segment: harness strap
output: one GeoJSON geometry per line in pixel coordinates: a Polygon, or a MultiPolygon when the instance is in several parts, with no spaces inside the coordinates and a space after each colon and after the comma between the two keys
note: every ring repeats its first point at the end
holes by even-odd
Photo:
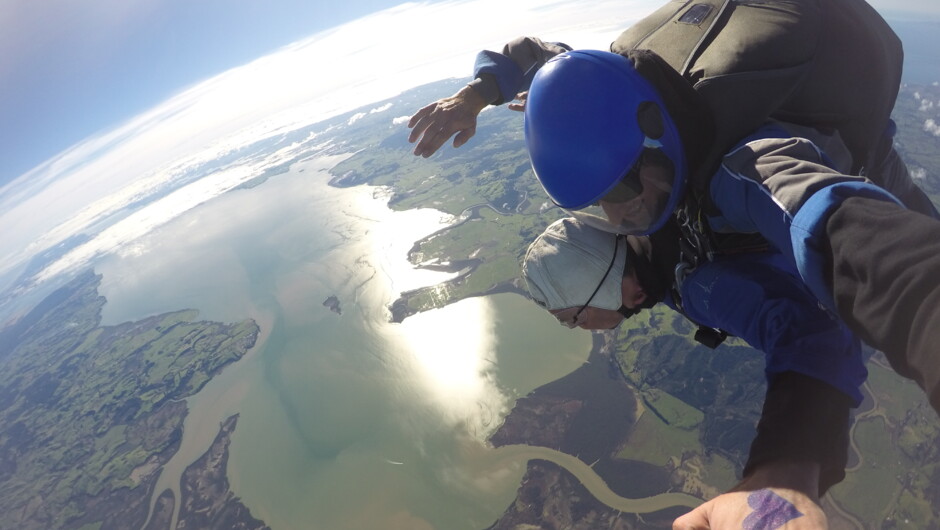
{"type": "Polygon", "coordinates": [[[677,309],[687,319],[698,327],[694,335],[695,340],[709,348],[714,349],[725,341],[729,334],[724,330],[704,325],[689,316],[683,308],[681,293],[681,287],[686,277],[694,271],[699,265],[713,260],[716,254],[710,232],[702,221],[700,208],[696,208],[697,202],[690,209],[689,199],[675,213],[681,236],[679,241],[680,253],[679,263],[675,267],[674,275],[675,279],[671,289],[671,293],[677,309]]]}

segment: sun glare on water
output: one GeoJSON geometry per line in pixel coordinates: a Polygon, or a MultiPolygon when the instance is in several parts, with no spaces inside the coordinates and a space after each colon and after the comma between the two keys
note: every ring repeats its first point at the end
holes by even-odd
{"type": "Polygon", "coordinates": [[[464,426],[475,436],[485,436],[502,409],[507,406],[507,397],[501,393],[495,381],[496,346],[497,342],[493,324],[493,312],[489,301],[485,299],[469,299],[440,310],[432,310],[405,320],[397,331],[399,353],[405,365],[413,369],[414,375],[432,403],[443,413],[445,420],[464,426]]]}

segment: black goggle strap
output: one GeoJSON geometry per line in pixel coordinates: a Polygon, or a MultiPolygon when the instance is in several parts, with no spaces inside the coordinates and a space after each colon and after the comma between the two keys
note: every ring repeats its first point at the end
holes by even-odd
{"type": "Polygon", "coordinates": [[[623,305],[616,311],[626,319],[630,318],[634,316],[640,312],[642,308],[638,307],[631,309],[624,305],[623,305]]]}
{"type": "MultiPolygon", "coordinates": [[[[618,234],[615,239],[615,243],[613,255],[605,272],[599,283],[597,285],[585,304],[581,306],[574,316],[573,322],[577,323],[580,314],[587,308],[606,280],[616,260],[618,254],[620,239],[626,237],[618,234]]],[[[629,245],[625,243],[625,244],[629,250],[629,245]]]]}

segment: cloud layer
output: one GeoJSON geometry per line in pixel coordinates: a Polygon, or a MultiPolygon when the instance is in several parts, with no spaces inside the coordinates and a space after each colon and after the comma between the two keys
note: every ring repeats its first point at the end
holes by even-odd
{"type": "Polygon", "coordinates": [[[432,3],[405,4],[317,34],[198,84],[116,128],[88,138],[0,189],[0,278],[11,275],[34,255],[80,232],[98,236],[48,275],[117,247],[260,172],[278,161],[278,157],[207,177],[204,183],[194,184],[190,172],[256,141],[307,125],[392,96],[422,83],[468,75],[477,50],[496,47],[522,33],[564,40],[579,47],[605,48],[621,29],[659,4],[650,0],[570,2],[548,6],[534,0],[508,3],[496,0],[475,0],[432,3]],[[118,214],[134,203],[165,195],[160,201],[127,217],[118,214]],[[115,217],[124,218],[119,227],[109,226],[115,217]]]}

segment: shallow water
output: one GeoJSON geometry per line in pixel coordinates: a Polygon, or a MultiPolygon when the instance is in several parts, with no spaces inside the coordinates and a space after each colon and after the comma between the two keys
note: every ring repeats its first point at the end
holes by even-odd
{"type": "Polygon", "coordinates": [[[589,333],[568,331],[530,302],[515,293],[468,299],[391,324],[387,307],[402,291],[447,280],[448,274],[414,270],[405,258],[414,241],[443,227],[451,218],[432,210],[393,212],[386,208],[382,190],[366,187],[339,189],[327,187],[326,161],[304,163],[256,188],[228,193],[152,233],[123,255],[109,259],[97,268],[104,275],[101,291],[109,300],[103,315],[108,324],[186,307],[200,309],[200,318],[228,321],[254,318],[264,330],[255,350],[227,369],[190,400],[181,449],[161,475],[157,493],[168,487],[176,491],[181,471],[207,449],[227,415],[240,413],[228,468],[232,489],[257,516],[275,528],[482,528],[492,523],[511,502],[524,470],[525,456],[506,459],[485,446],[486,437],[498,426],[516,398],[577,368],[587,357],[591,344],[589,333]],[[342,315],[330,311],[322,302],[333,294],[340,299],[342,315]]]}

